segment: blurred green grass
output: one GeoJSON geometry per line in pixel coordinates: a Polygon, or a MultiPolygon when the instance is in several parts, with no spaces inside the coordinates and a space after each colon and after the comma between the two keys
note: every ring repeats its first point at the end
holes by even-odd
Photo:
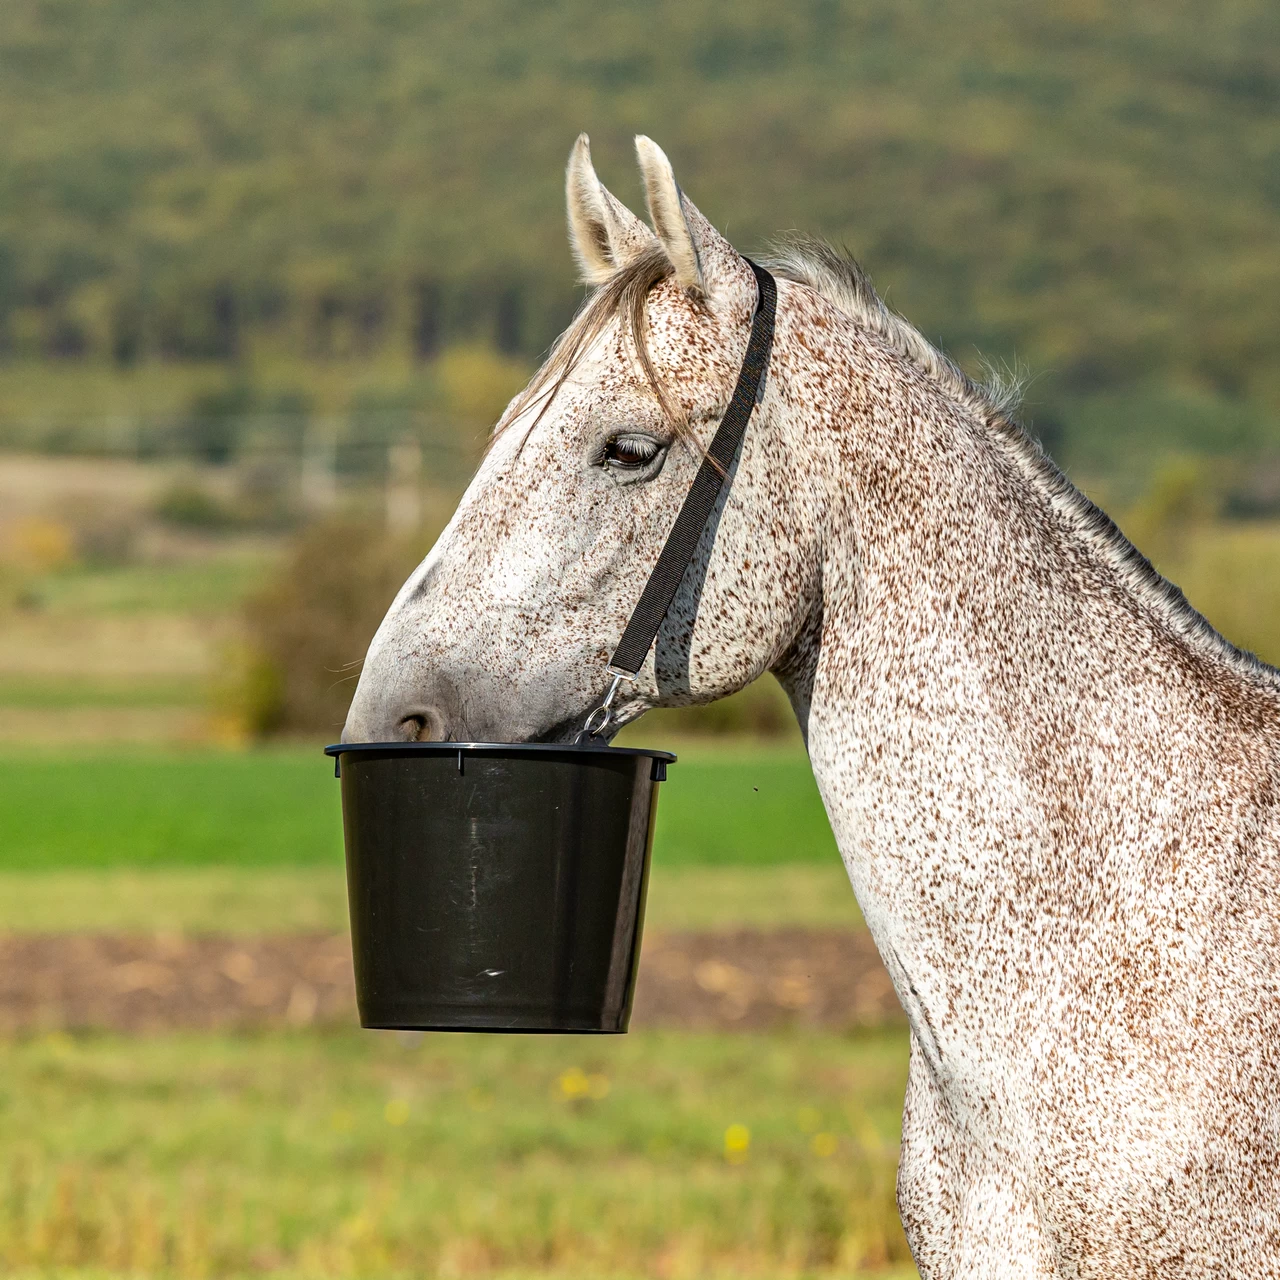
{"type": "Polygon", "coordinates": [[[196,679],[155,677],[142,678],[64,677],[60,678],[0,675],[0,709],[18,708],[59,712],[88,708],[117,708],[121,709],[167,707],[202,708],[208,696],[204,683],[196,679]]]}
{"type": "MultiPolygon", "coordinates": [[[[39,933],[91,932],[255,935],[265,933],[345,931],[348,923],[345,875],[340,866],[253,869],[241,867],[107,869],[0,872],[0,932],[39,933]]],[[[840,929],[861,927],[861,918],[842,863],[835,859],[825,863],[766,866],[661,866],[651,875],[646,916],[647,932],[678,930],[716,931],[797,926],[840,929]]]]}
{"type": "MultiPolygon", "coordinates": [[[[237,866],[242,867],[336,866],[341,862],[340,797],[330,766],[317,749],[292,747],[240,753],[207,751],[4,755],[0,761],[0,871],[127,867],[237,866]]],[[[655,866],[762,866],[839,860],[805,754],[793,748],[680,747],[683,755],[663,789],[655,841],[655,866]]]]}
{"type": "Polygon", "coordinates": [[[203,616],[236,609],[247,593],[257,587],[274,562],[274,552],[265,546],[232,546],[170,564],[73,565],[35,577],[29,587],[29,593],[42,610],[70,615],[126,613],[192,613],[203,616]]]}
{"type": "Polygon", "coordinates": [[[908,1044],[898,1030],[850,1037],[640,1034],[617,1038],[408,1036],[361,1033],[45,1038],[0,1044],[0,1115],[7,1157],[0,1167],[0,1264],[8,1275],[327,1276],[451,1275],[628,1276],[797,1276],[913,1275],[892,1198],[908,1044]]]}

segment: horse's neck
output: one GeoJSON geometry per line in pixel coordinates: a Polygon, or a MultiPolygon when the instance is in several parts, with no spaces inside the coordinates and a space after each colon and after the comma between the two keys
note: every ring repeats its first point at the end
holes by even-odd
{"type": "Polygon", "coordinates": [[[1159,608],[1062,514],[1010,443],[917,386],[898,407],[828,425],[834,443],[825,463],[842,472],[832,486],[820,608],[781,672],[804,725],[816,776],[856,891],[886,957],[897,948],[935,971],[972,962],[1011,905],[1043,914],[1091,895],[1090,875],[1115,875],[1142,865],[1141,840],[1162,838],[1156,822],[1126,849],[1116,849],[1126,796],[1158,794],[1170,768],[1211,771],[1210,748],[1196,743],[1196,682],[1219,679],[1243,688],[1241,675],[1160,624],[1159,608]],[[1171,757],[1169,726],[1185,735],[1171,757]],[[1034,896],[1060,894],[1051,905],[1034,896]]]}
{"type": "Polygon", "coordinates": [[[856,727],[878,734],[917,714],[937,719],[953,701],[969,717],[994,700],[1010,733],[1035,732],[1021,723],[1026,709],[1026,690],[1052,677],[1051,702],[1068,705],[1140,656],[1136,645],[1151,638],[1141,618],[1146,605],[1096,550],[1055,511],[1052,497],[1006,439],[935,394],[881,407],[876,422],[856,411],[820,428],[829,445],[815,452],[815,471],[824,471],[827,514],[819,605],[776,673],[791,695],[803,728],[820,742],[853,737],[856,727]],[[1064,634],[1079,648],[1082,640],[1130,635],[1134,651],[1063,660],[1064,634]]]}

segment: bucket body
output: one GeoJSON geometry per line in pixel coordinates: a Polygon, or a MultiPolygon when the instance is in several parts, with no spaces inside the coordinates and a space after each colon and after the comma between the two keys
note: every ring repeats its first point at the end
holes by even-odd
{"type": "Polygon", "coordinates": [[[662,752],[563,744],[345,744],[325,749],[337,758],[341,784],[355,979],[361,1024],[371,1028],[529,1032],[623,1032],[627,1029],[639,950],[658,785],[674,757],[662,752]]]}

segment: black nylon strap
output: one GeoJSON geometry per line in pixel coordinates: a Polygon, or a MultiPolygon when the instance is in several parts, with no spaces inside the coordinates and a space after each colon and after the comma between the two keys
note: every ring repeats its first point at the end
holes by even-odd
{"type": "Polygon", "coordinates": [[[758,283],[758,301],[744,358],[734,393],[675,521],[666,542],[610,662],[610,670],[633,676],[639,671],[676,594],[741,445],[769,363],[776,309],[776,283],[769,272],[747,259],[758,283]]]}

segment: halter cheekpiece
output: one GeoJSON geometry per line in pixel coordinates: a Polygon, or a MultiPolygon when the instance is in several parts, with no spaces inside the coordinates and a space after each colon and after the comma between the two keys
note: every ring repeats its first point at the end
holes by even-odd
{"type": "Polygon", "coordinates": [[[769,271],[746,259],[757,280],[758,296],[747,347],[734,392],[654,567],[607,668],[613,680],[604,701],[589,714],[578,740],[602,737],[612,721],[614,702],[622,682],[635,680],[694,555],[708,519],[729,477],[730,469],[739,452],[753,409],[762,399],[774,332],[776,309],[776,283],[769,271]]]}

